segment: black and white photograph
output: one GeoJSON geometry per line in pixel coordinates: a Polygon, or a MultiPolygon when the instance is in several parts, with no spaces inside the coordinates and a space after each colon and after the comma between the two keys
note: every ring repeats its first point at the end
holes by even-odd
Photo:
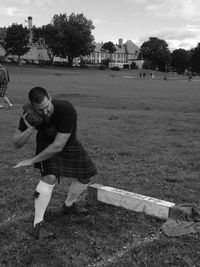
{"type": "Polygon", "coordinates": [[[196,0],[100,0],[34,0],[0,0],[0,122],[1,126],[0,145],[0,267],[200,267],[200,1],[196,0]]]}

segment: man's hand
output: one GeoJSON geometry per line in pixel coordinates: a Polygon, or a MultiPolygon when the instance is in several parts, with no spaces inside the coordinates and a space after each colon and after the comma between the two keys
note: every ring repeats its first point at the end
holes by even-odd
{"type": "Polygon", "coordinates": [[[33,163],[33,159],[26,159],[18,163],[14,166],[13,167],[13,168],[17,168],[22,167],[31,166],[33,163]]]}
{"type": "Polygon", "coordinates": [[[29,129],[33,129],[35,127],[28,123],[27,119],[26,121],[26,115],[27,117],[28,113],[23,114],[23,112],[21,115],[23,119],[24,122],[29,129]]]}

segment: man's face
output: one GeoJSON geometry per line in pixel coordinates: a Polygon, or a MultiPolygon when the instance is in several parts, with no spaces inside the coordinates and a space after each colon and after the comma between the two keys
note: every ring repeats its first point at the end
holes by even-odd
{"type": "Polygon", "coordinates": [[[35,110],[36,110],[37,113],[45,119],[46,119],[50,118],[53,113],[54,109],[54,107],[52,103],[51,102],[51,98],[45,96],[45,97],[42,102],[38,104],[38,103],[33,105],[35,110]]]}

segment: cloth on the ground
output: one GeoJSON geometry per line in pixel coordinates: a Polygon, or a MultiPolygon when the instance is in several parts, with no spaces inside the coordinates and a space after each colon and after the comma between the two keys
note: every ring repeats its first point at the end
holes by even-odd
{"type": "Polygon", "coordinates": [[[181,205],[176,205],[171,208],[170,209],[168,219],[162,226],[161,228],[164,233],[168,236],[180,236],[192,233],[200,233],[200,207],[196,205],[192,204],[179,204],[181,205]]]}

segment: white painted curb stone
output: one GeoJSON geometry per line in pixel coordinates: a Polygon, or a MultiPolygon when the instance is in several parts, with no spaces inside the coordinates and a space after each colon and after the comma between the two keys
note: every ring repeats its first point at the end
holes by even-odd
{"type": "Polygon", "coordinates": [[[148,215],[150,215],[163,219],[168,219],[169,209],[175,205],[174,203],[169,202],[162,200],[146,196],[130,192],[123,190],[97,184],[93,184],[88,187],[89,195],[93,200],[96,200],[104,203],[109,204],[116,206],[123,207],[123,208],[137,212],[142,212],[148,215]]]}

